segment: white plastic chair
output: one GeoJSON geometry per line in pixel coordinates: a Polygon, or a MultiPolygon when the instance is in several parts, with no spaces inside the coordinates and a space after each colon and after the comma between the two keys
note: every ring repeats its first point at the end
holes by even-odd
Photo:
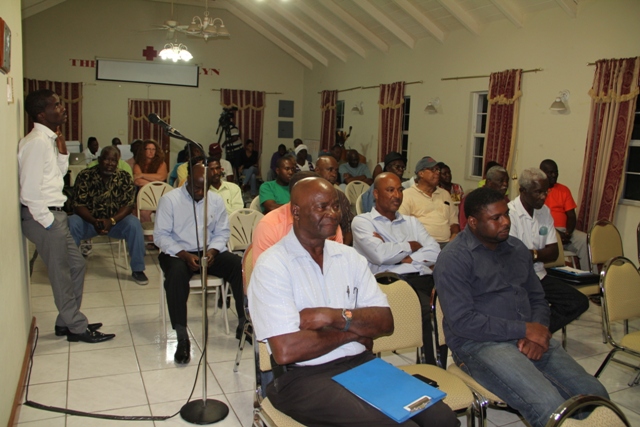
{"type": "Polygon", "coordinates": [[[351,204],[352,211],[355,213],[356,212],[356,204],[360,195],[368,190],[370,186],[366,182],[355,180],[357,181],[352,181],[346,185],[345,191],[345,195],[346,195],[351,204]]]}
{"type": "MultiPolygon", "coordinates": [[[[222,289],[222,295],[227,296],[229,284],[227,283],[221,278],[212,275],[208,275],[207,282],[207,294],[215,294],[214,301],[216,301],[214,308],[214,316],[217,310],[217,303],[219,295],[219,289],[222,289]]],[[[160,269],[160,282],[159,303],[160,315],[162,319],[163,328],[166,337],[166,299],[164,287],[164,275],[162,269],[160,269]]],[[[201,274],[195,274],[189,282],[190,290],[190,294],[202,294],[201,278],[201,274]]],[[[225,326],[225,331],[227,335],[230,333],[226,300],[226,297],[222,299],[222,309],[225,326]]]]}
{"type": "Polygon", "coordinates": [[[249,209],[255,210],[256,211],[262,213],[259,196],[256,196],[252,201],[250,204],[249,209]]]}
{"type": "MultiPolygon", "coordinates": [[[[157,206],[160,199],[166,192],[173,190],[173,187],[166,183],[159,181],[151,182],[143,186],[139,191],[137,196],[136,209],[138,218],[140,218],[140,210],[154,211],[157,209],[157,206]]],[[[153,235],[154,227],[154,221],[150,222],[141,222],[144,236],[153,235]]]]}
{"type": "Polygon", "coordinates": [[[253,232],[258,223],[264,216],[262,213],[253,209],[244,208],[232,212],[229,216],[230,237],[227,245],[229,250],[233,252],[246,250],[249,245],[252,241],[253,236],[253,232]]]}

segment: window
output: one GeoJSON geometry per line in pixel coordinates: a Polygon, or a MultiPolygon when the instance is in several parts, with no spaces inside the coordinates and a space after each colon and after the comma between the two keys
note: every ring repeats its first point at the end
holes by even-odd
{"type": "Polygon", "coordinates": [[[638,204],[640,201],[640,97],[638,97],[636,104],[634,122],[629,149],[626,171],[625,182],[625,186],[622,198],[627,201],[632,201],[633,204],[638,204]]]}
{"type": "Polygon", "coordinates": [[[408,159],[408,149],[409,129],[410,107],[410,99],[409,95],[404,97],[403,112],[403,117],[402,138],[401,155],[406,159],[408,159]]]}
{"type": "Polygon", "coordinates": [[[471,152],[470,173],[471,177],[482,178],[483,174],[484,160],[485,136],[487,123],[488,105],[488,93],[487,91],[473,93],[473,112],[471,128],[471,152]]]}
{"type": "Polygon", "coordinates": [[[345,104],[344,100],[340,100],[336,101],[336,130],[342,130],[344,127],[344,104],[345,104]]]}

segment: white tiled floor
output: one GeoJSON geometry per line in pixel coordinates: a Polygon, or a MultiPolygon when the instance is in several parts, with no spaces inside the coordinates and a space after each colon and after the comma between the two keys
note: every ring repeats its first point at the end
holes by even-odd
{"type": "MultiPolygon", "coordinates": [[[[64,407],[81,411],[137,416],[156,416],[171,415],[179,411],[191,392],[202,347],[201,324],[201,296],[195,295],[189,299],[189,319],[192,336],[192,360],[189,365],[178,367],[172,362],[177,339],[169,324],[166,339],[159,313],[159,270],[156,253],[148,254],[145,261],[150,282],[147,286],[137,286],[118,257],[116,245],[94,245],[93,253],[87,260],[83,311],[92,322],[104,322],[103,332],[118,334],[115,339],[101,344],[68,343],[65,338],[54,336],[53,329],[56,312],[45,268],[40,258],[35,263],[31,288],[33,313],[36,317],[40,335],[35,355],[29,395],[30,400],[46,405],[64,407]]],[[[214,316],[212,307],[209,314],[208,396],[226,403],[230,410],[229,416],[216,426],[251,426],[254,381],[253,350],[249,344],[245,347],[239,373],[232,372],[238,343],[234,334],[237,319],[234,313],[230,313],[231,335],[225,335],[220,311],[214,316]]],[[[592,305],[587,313],[568,327],[568,351],[590,373],[594,374],[610,348],[601,342],[599,307],[592,305]]],[[[611,362],[600,378],[613,399],[626,413],[632,425],[640,427],[640,386],[630,388],[626,385],[633,375],[632,369],[611,362]]],[[[19,424],[31,427],[123,426],[133,422],[105,420],[64,415],[23,406],[20,413],[19,424]]],[[[487,426],[525,426],[520,417],[504,410],[489,409],[487,426]]],[[[193,425],[185,422],[179,415],[165,421],[135,421],[136,427],[193,425]]],[[[203,398],[200,378],[193,394],[195,399],[203,398]]],[[[395,363],[408,363],[393,355],[386,358],[395,363]]],[[[630,325],[633,330],[640,330],[640,319],[630,325]]]]}

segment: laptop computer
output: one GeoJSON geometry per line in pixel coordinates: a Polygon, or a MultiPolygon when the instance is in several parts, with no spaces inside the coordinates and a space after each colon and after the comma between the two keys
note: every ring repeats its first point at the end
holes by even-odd
{"type": "Polygon", "coordinates": [[[82,165],[86,163],[84,153],[70,153],[69,156],[69,164],[72,165],[82,165]]]}

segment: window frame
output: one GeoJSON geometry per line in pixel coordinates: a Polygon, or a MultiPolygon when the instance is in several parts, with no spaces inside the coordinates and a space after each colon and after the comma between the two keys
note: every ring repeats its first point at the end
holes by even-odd
{"type": "Polygon", "coordinates": [[[485,118],[483,132],[477,132],[479,118],[483,116],[488,117],[488,90],[484,90],[480,91],[471,92],[472,100],[470,114],[470,125],[468,153],[467,179],[478,181],[483,179],[483,171],[485,162],[486,134],[486,127],[488,122],[485,118]],[[480,174],[478,175],[474,174],[474,163],[477,158],[481,158],[480,174]],[[480,155],[475,154],[477,141],[478,137],[482,139],[482,154],[480,155]],[[486,111],[479,111],[485,103],[479,101],[483,96],[487,99],[486,106],[486,111]]]}
{"type": "Polygon", "coordinates": [[[344,125],[345,105],[345,101],[343,100],[337,100],[336,103],[336,131],[340,131],[344,130],[344,125]]]}
{"type": "MultiPolygon", "coordinates": [[[[640,172],[630,172],[629,169],[631,157],[631,150],[634,149],[640,150],[640,139],[636,139],[631,139],[629,144],[624,172],[624,186],[620,195],[620,204],[636,206],[640,206],[640,199],[629,199],[625,198],[626,187],[628,184],[628,175],[640,175],[640,172]]],[[[640,97],[637,97],[636,104],[634,122],[634,127],[631,132],[632,138],[633,138],[633,132],[640,133],[635,127],[640,126],[640,97]]]]}
{"type": "Polygon", "coordinates": [[[403,112],[402,135],[401,149],[400,153],[404,159],[408,159],[409,149],[409,133],[410,119],[411,101],[411,97],[404,95],[403,112]]]}

